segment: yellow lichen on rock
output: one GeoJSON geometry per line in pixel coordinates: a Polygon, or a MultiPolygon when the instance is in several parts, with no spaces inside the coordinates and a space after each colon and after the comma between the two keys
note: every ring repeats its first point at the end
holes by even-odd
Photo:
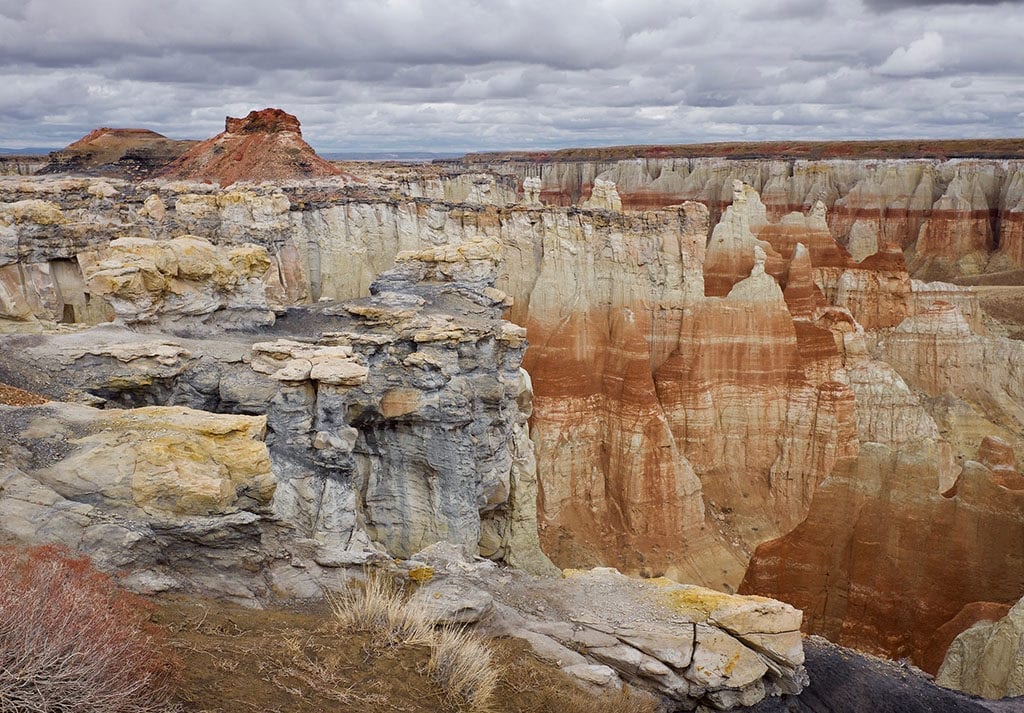
{"type": "Polygon", "coordinates": [[[126,412],[115,425],[139,430],[143,436],[134,445],[136,458],[131,487],[135,504],[145,510],[160,509],[179,515],[202,515],[220,513],[237,508],[242,497],[260,504],[268,504],[276,487],[266,447],[262,440],[266,426],[266,416],[242,416],[206,413],[178,407],[149,407],[126,412]]]}
{"type": "Polygon", "coordinates": [[[431,580],[434,575],[434,568],[429,566],[413,567],[409,572],[409,578],[414,582],[421,584],[431,580]]]}
{"type": "Polygon", "coordinates": [[[237,280],[230,261],[226,260],[221,251],[206,239],[193,236],[181,236],[166,243],[173,252],[178,262],[178,278],[197,281],[210,280],[219,286],[226,286],[237,280]]]}
{"type": "Polygon", "coordinates": [[[248,278],[260,278],[271,268],[271,261],[265,248],[253,245],[245,245],[231,249],[228,253],[228,259],[236,272],[248,278]]]}
{"type": "Polygon", "coordinates": [[[218,207],[225,207],[231,205],[250,204],[258,197],[252,191],[239,189],[233,189],[222,192],[215,197],[215,202],[218,207]]]}
{"type": "Polygon", "coordinates": [[[59,225],[67,222],[66,218],[58,205],[52,202],[38,199],[29,199],[12,203],[3,208],[0,213],[6,213],[15,224],[32,223],[39,225],[59,225]]]}
{"type": "Polygon", "coordinates": [[[228,512],[239,508],[241,499],[248,499],[258,504],[268,504],[276,487],[266,447],[262,440],[266,426],[266,416],[243,416],[208,413],[180,407],[148,407],[115,413],[102,433],[131,432],[133,436],[128,444],[135,458],[131,478],[131,493],[135,505],[146,511],[162,511],[176,515],[207,515],[228,512]]]}
{"type": "Polygon", "coordinates": [[[665,587],[669,584],[676,585],[662,594],[661,601],[679,613],[683,613],[697,620],[705,620],[718,608],[731,604],[737,600],[735,596],[712,590],[694,586],[683,587],[665,578],[659,578],[649,581],[656,586],[665,587]]]}

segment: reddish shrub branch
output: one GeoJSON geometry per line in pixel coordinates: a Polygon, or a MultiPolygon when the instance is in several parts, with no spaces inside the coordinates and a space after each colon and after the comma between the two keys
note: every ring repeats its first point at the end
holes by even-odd
{"type": "Polygon", "coordinates": [[[44,713],[70,711],[85,713],[146,713],[169,710],[170,682],[175,669],[172,658],[166,652],[158,630],[148,625],[149,606],[143,599],[119,589],[110,577],[94,570],[88,558],[76,558],[62,548],[50,546],[27,549],[0,548],[0,713],[44,713]]]}

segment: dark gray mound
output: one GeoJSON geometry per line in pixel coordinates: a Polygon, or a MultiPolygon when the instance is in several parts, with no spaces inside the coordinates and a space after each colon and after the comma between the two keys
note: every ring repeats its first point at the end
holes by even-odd
{"type": "Polygon", "coordinates": [[[865,655],[835,645],[819,637],[805,638],[806,665],[811,681],[810,686],[798,696],[787,696],[766,699],[757,705],[743,710],[754,713],[1024,713],[1024,697],[991,701],[973,697],[937,686],[925,674],[910,666],[865,655]]]}

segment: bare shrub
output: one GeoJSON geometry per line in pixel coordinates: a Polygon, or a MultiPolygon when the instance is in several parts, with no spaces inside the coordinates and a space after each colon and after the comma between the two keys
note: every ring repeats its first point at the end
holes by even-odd
{"type": "Polygon", "coordinates": [[[375,640],[390,646],[425,646],[431,651],[426,673],[441,687],[450,706],[455,709],[480,713],[490,710],[489,702],[498,684],[500,669],[496,664],[490,648],[480,636],[465,628],[452,626],[436,627],[436,620],[424,606],[411,602],[392,580],[371,574],[362,588],[352,588],[331,598],[331,604],[339,630],[347,633],[362,632],[370,634],[375,640]]]}
{"type": "Polygon", "coordinates": [[[119,589],[108,576],[96,572],[88,559],[72,557],[65,549],[51,546],[27,549],[0,548],[0,712],[5,713],[53,713],[69,711],[80,713],[147,713],[170,710],[170,682],[174,668],[155,630],[147,629],[147,606],[143,599],[119,589]]]}

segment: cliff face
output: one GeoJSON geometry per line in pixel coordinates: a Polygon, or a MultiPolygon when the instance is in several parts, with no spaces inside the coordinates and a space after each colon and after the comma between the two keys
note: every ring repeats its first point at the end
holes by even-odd
{"type": "Polygon", "coordinates": [[[527,425],[532,395],[528,376],[521,369],[525,331],[500,318],[508,298],[494,287],[498,254],[495,243],[482,240],[397,255],[396,266],[373,283],[374,297],[297,310],[271,326],[265,319],[264,284],[249,284],[247,269],[268,267],[264,248],[217,248],[197,238],[160,241],[114,239],[96,274],[85,269],[86,285],[113,306],[122,324],[59,334],[9,336],[0,347],[2,377],[30,385],[46,379],[61,397],[110,409],[63,403],[5,410],[0,437],[0,540],[26,542],[56,540],[138,573],[139,588],[209,588],[208,580],[229,576],[213,590],[242,599],[274,593],[308,597],[330,578],[321,568],[364,563],[390,556],[407,557],[442,540],[542,575],[555,570],[539,549],[536,519],[536,463],[527,425]],[[218,536],[240,548],[237,566],[215,550],[218,536]],[[195,555],[164,561],[159,547],[179,553],[197,536],[195,555]],[[192,288],[198,266],[206,268],[207,293],[192,288]],[[102,526],[112,513],[122,516],[121,528],[102,526]],[[207,339],[226,320],[235,330],[207,339]],[[116,553],[127,533],[134,533],[133,546],[116,553]],[[296,557],[299,572],[279,560],[296,557]],[[116,287],[105,293],[94,289],[97,283],[116,287]]]}
{"type": "Polygon", "coordinates": [[[942,470],[946,457],[932,440],[905,441],[898,449],[879,443],[863,443],[858,459],[843,462],[819,488],[806,520],[781,539],[761,545],[756,552],[741,589],[780,596],[804,610],[808,628],[838,642],[895,657],[907,656],[925,662],[928,642],[935,632],[973,601],[1012,601],[1024,584],[1019,568],[1007,568],[1001,563],[1024,556],[1021,519],[1023,502],[1019,493],[1006,490],[995,481],[991,471],[977,463],[969,463],[958,478],[954,495],[949,494],[948,474],[942,470]]]}
{"type": "Polygon", "coordinates": [[[935,280],[1024,267],[1021,239],[1021,202],[1024,197],[1024,164],[1019,159],[999,160],[960,159],[808,160],[697,158],[645,158],[599,161],[488,161],[486,156],[468,157],[467,166],[479,169],[485,167],[523,179],[539,176],[543,200],[567,206],[588,198],[596,181],[614,181],[625,209],[644,210],[691,200],[708,205],[714,222],[731,200],[730,181],[740,179],[761,193],[769,217],[774,221],[793,211],[808,212],[818,200],[827,207],[830,233],[859,261],[890,243],[908,249],[910,273],[917,278],[935,280]]]}
{"type": "MultiPolygon", "coordinates": [[[[98,257],[126,248],[122,239],[103,246],[103,236],[130,230],[155,238],[182,233],[214,239],[233,254],[247,249],[241,241],[264,248],[270,265],[263,278],[271,307],[367,293],[374,275],[389,267],[400,250],[488,237],[502,247],[498,286],[514,299],[507,316],[528,330],[531,346],[524,359],[535,393],[531,423],[539,467],[540,508],[545,546],[560,563],[613,562],[631,571],[665,572],[718,585],[739,583],[749,550],[764,539],[787,531],[804,517],[816,485],[838,459],[856,452],[854,396],[843,362],[843,335],[856,327],[850,312],[828,308],[826,296],[847,272],[876,276],[878,271],[853,266],[826,233],[824,211],[768,222],[756,192],[741,188],[707,249],[708,213],[698,204],[638,215],[533,206],[504,208],[425,202],[312,197],[299,190],[203,190],[172,184],[124,190],[130,229],[99,199],[72,199],[64,186],[30,204],[14,200],[9,210],[48,218],[12,220],[8,252],[21,258],[8,267],[10,299],[24,319],[33,319],[32,304],[54,306],[34,316],[59,319],[65,304],[93,303],[101,291],[88,278],[98,257]],[[76,252],[67,249],[70,226],[84,235],[76,252]],[[708,283],[720,281],[722,297],[705,298],[708,283]],[[65,276],[81,269],[82,284],[65,276]]],[[[174,319],[154,282],[142,302],[160,306],[162,324],[174,319]]],[[[910,280],[893,266],[903,310],[910,280]]],[[[162,280],[184,279],[180,268],[153,269],[162,280]]],[[[859,314],[877,314],[844,297],[859,314]]],[[[186,293],[175,287],[174,306],[186,293]]],[[[221,309],[205,321],[223,320],[221,309]]]]}
{"type": "MultiPolygon", "coordinates": [[[[9,330],[43,329],[47,320],[95,322],[114,315],[100,308],[110,303],[90,281],[92,255],[121,256],[135,306],[151,300],[153,308],[119,311],[140,325],[179,324],[189,310],[205,325],[229,316],[259,270],[268,308],[287,324],[289,306],[379,293],[354,319],[402,322],[428,316],[421,305],[393,300],[375,275],[391,269],[401,251],[414,251],[423,276],[449,273],[447,251],[485,241],[496,246],[495,287],[513,300],[505,316],[527,331],[530,346],[522,357],[534,391],[529,431],[535,451],[541,543],[558,565],[611,563],[633,573],[668,574],[718,587],[738,585],[756,547],[743,587],[793,601],[811,612],[804,626],[883,653],[921,657],[932,634],[974,601],[1008,602],[1009,590],[987,585],[1003,575],[999,562],[1016,561],[1023,521],[1012,492],[1023,443],[1018,342],[990,333],[975,291],[945,283],[912,280],[897,235],[883,235],[877,250],[841,246],[832,236],[833,212],[817,200],[804,212],[779,213],[750,187],[728,181],[728,204],[717,222],[696,202],[652,211],[616,212],[612,187],[604,186],[600,209],[540,205],[532,180],[523,205],[395,198],[369,184],[346,190],[330,183],[222,190],[197,184],[147,183],[134,186],[88,181],[0,183],[0,295],[9,330]],[[164,253],[206,239],[228,257],[221,290],[188,292],[189,276],[164,253]],[[120,242],[126,234],[157,240],[162,247],[140,268],[139,242],[120,242]],[[887,605],[894,593],[928,602],[924,610],[887,605]],[[978,534],[991,527],[1003,534],[987,544],[978,534]],[[875,567],[886,556],[900,565],[875,567]],[[944,527],[962,539],[939,537],[944,527]]],[[[351,504],[367,497],[363,529],[404,554],[425,542],[424,533],[462,533],[487,554],[512,552],[505,534],[533,523],[455,499],[426,515],[415,509],[427,486],[389,484],[381,474],[398,467],[428,484],[436,471],[486,504],[502,489],[490,475],[478,482],[437,453],[397,464],[352,446],[342,427],[328,439],[317,424],[328,402],[348,426],[393,446],[391,426],[401,422],[428,443],[437,405],[391,389],[361,418],[348,400],[362,385],[321,389],[318,378],[282,365],[281,387],[259,381],[282,410],[270,413],[270,441],[296,446],[296,473],[313,464],[363,474],[322,502],[317,490],[297,482],[291,497],[298,520],[324,523],[320,536],[326,552],[352,530],[351,504]]],[[[189,392],[163,372],[135,389],[136,398],[200,398],[219,408],[244,408],[238,395],[254,386],[222,372],[189,392]]],[[[443,408],[465,415],[482,403],[445,378],[452,359],[471,371],[472,354],[454,331],[437,355],[441,368],[423,360],[423,384],[451,395],[443,408]]],[[[406,360],[403,350],[315,333],[331,306],[296,311],[318,349],[351,348],[347,358],[406,360]]],[[[508,427],[506,454],[466,444],[466,459],[486,464],[513,462],[520,473],[532,472],[522,430],[508,427]]],[[[476,336],[468,341],[500,361],[524,346],[476,336]]],[[[855,179],[824,172],[806,174],[801,191],[855,179]]],[[[286,362],[312,361],[313,355],[283,347],[267,347],[286,362]]],[[[498,295],[476,289],[478,309],[500,309],[498,295]]],[[[113,377],[90,393],[121,400],[113,377]]],[[[789,195],[781,173],[765,194],[789,195]]],[[[879,201],[865,186],[856,200],[879,201]]],[[[750,163],[771,180],[772,166],[750,163]]]]}
{"type": "Polygon", "coordinates": [[[758,546],[740,589],[779,596],[805,609],[808,628],[838,642],[893,656],[909,656],[934,672],[938,663],[931,648],[937,633],[953,625],[967,627],[982,602],[1011,603],[1024,583],[1019,570],[999,563],[1018,559],[1024,538],[1020,495],[1021,477],[1016,458],[1022,446],[1021,377],[1018,366],[1024,353],[1020,342],[977,333],[955,306],[941,300],[905,319],[896,329],[876,334],[869,352],[852,372],[861,447],[857,458],[840,462],[817,491],[806,520],[780,539],[758,546]]]}
{"type": "Polygon", "coordinates": [[[0,155],[0,176],[27,176],[35,173],[48,163],[46,155],[34,155],[12,154],[10,155],[0,155]]]}
{"type": "MultiPolygon", "coordinates": [[[[584,681],[648,688],[689,709],[701,704],[726,709],[805,687],[799,612],[779,601],[730,595],[660,579],[642,583],[606,569],[546,582],[474,557],[479,554],[542,576],[558,572],[540,549],[537,502],[542,491],[542,517],[581,547],[597,532],[589,554],[613,560],[624,542],[654,563],[691,531],[704,549],[690,547],[694,562],[736,557],[704,520],[699,481],[679,449],[652,457],[642,449],[675,442],[654,383],[652,362],[666,362],[686,333],[686,310],[703,302],[701,264],[707,212],[696,204],[638,218],[595,211],[453,207],[449,204],[332,199],[270,189],[230,191],[167,185],[119,191],[106,182],[66,182],[4,204],[5,316],[13,334],[0,342],[0,378],[90,404],[0,406],[0,542],[60,541],[96,556],[103,566],[131,571],[130,585],[143,591],[200,590],[251,603],[268,596],[314,597],[338,579],[335,568],[381,561],[391,568],[437,575],[420,592],[435,607],[445,592],[478,603],[477,617],[493,605],[489,625],[522,638],[584,681]],[[586,306],[573,368],[592,368],[595,390],[570,406],[601,420],[598,433],[576,431],[578,415],[559,404],[557,366],[570,355],[561,339],[565,298],[586,306]],[[361,249],[378,257],[381,237],[412,249],[389,255],[391,266],[368,285],[369,297],[338,301],[329,295],[362,287],[350,257],[361,249]],[[552,345],[537,349],[537,408],[533,412],[531,380],[521,368],[527,331],[501,317],[514,301],[497,283],[522,293],[518,314],[552,345]],[[586,473],[581,460],[599,454],[605,437],[624,454],[586,473]],[[632,317],[650,313],[664,320],[651,343],[632,317]],[[117,324],[81,328],[112,316],[117,324]],[[538,459],[548,462],[538,489],[538,459]],[[563,478],[574,486],[558,500],[563,478]],[[78,325],[60,330],[55,318],[78,325]],[[643,464],[631,475],[629,457],[643,464]]],[[[756,264],[730,295],[750,318],[764,299],[783,306],[780,288],[756,264]]]]}

